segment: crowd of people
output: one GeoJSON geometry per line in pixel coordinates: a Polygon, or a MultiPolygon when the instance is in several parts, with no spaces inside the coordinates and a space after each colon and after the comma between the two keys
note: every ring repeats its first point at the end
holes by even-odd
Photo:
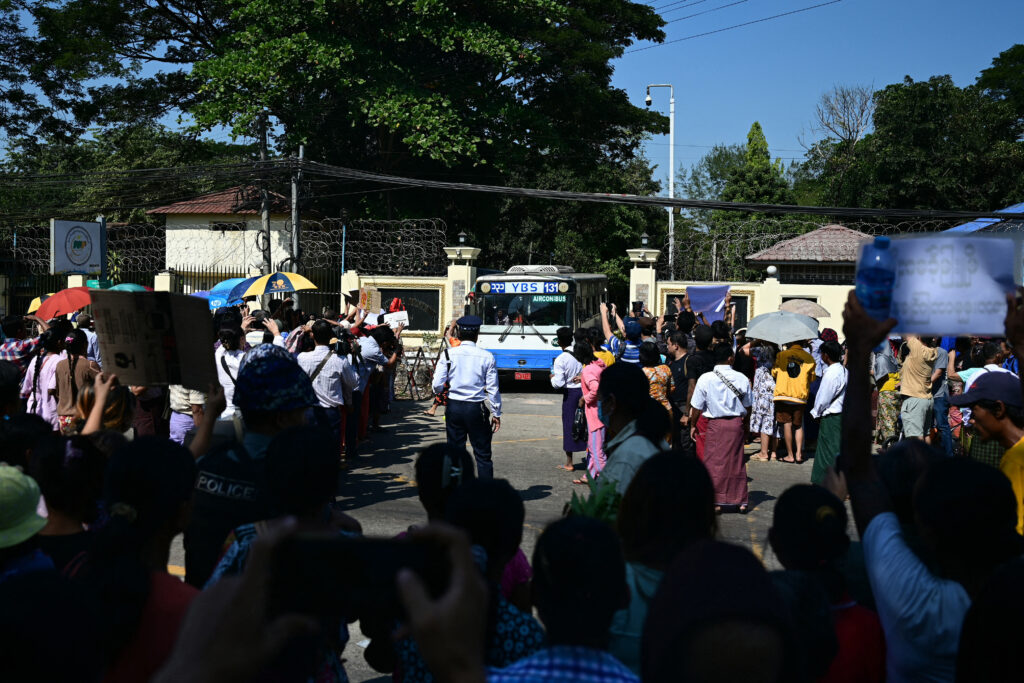
{"type": "MultiPolygon", "coordinates": [[[[489,442],[474,440],[501,427],[500,396],[489,384],[494,360],[475,345],[478,318],[458,321],[460,344],[439,360],[434,385],[449,419],[448,442],[423,449],[414,466],[423,520],[394,542],[443,548],[448,565],[441,586],[406,567],[392,577],[401,607],[388,609],[388,590],[330,612],[281,610],[274,588],[281,549],[300,536],[356,543],[363,527],[335,505],[338,475],[387,412],[402,330],[368,326],[360,308],[303,320],[291,312],[251,315],[230,306],[213,315],[219,384],[202,393],[183,387],[123,387],[103,367],[87,316],[70,321],[4,318],[0,362],[0,604],[5,605],[0,640],[5,680],[202,681],[346,681],[343,653],[353,622],[367,638],[366,664],[398,681],[983,681],[1016,679],[1015,629],[1024,608],[1024,401],[1020,379],[1003,365],[1009,353],[1024,353],[1024,304],[1009,296],[1004,340],[955,340],[947,354],[938,339],[888,339],[895,322],[870,319],[851,294],[844,315],[845,346],[833,331],[778,347],[748,339],[727,322],[701,320],[681,298],[675,321],[602,309],[602,329],[560,330],[551,384],[562,391],[564,467],[574,470],[574,453],[587,452],[579,483],[615,492],[614,515],[598,518],[572,513],[546,526],[528,559],[523,551],[524,503],[512,486],[492,471],[489,442]],[[718,513],[749,510],[745,443],[760,443],[758,458],[800,463],[813,450],[811,481],[779,493],[768,540],[784,571],[768,572],[750,550],[718,540],[718,513]],[[167,573],[172,541],[184,534],[185,581],[167,573]],[[945,402],[936,397],[940,379],[950,391],[945,402]],[[850,538],[847,498],[858,534],[850,538]]],[[[310,566],[306,591],[321,590],[325,566],[310,566]]],[[[333,590],[302,602],[334,604],[333,590]]]]}

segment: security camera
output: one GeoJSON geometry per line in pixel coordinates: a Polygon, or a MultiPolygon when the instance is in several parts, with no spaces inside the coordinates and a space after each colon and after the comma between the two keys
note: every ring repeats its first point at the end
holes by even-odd
{"type": "Polygon", "coordinates": [[[648,108],[652,105],[652,99],[650,95],[648,94],[645,99],[645,104],[648,108]]]}

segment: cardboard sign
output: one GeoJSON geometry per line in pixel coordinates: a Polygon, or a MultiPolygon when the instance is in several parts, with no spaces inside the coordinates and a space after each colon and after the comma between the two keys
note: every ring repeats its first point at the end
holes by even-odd
{"type": "Polygon", "coordinates": [[[163,386],[177,384],[198,391],[208,391],[208,384],[217,382],[213,348],[214,341],[210,313],[206,302],[199,298],[162,292],[129,292],[96,290],[92,294],[92,308],[105,372],[117,374],[122,385],[163,386]]]}
{"type": "Polygon", "coordinates": [[[400,324],[407,328],[409,325],[409,315],[408,311],[399,311],[394,313],[390,313],[383,316],[383,321],[393,329],[397,329],[400,324]]]}
{"type": "Polygon", "coordinates": [[[381,296],[379,290],[367,287],[359,289],[359,306],[365,310],[370,311],[379,311],[381,307],[381,296]]]}
{"type": "Polygon", "coordinates": [[[894,239],[891,246],[898,261],[890,315],[898,320],[896,331],[930,336],[1003,335],[1006,309],[1005,294],[1014,290],[1017,247],[1013,237],[949,236],[894,239]]]}

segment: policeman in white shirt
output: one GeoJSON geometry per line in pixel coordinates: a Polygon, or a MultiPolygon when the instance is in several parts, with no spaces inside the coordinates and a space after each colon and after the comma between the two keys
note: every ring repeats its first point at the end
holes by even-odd
{"type": "Polygon", "coordinates": [[[325,320],[318,320],[310,327],[316,347],[311,351],[300,353],[297,357],[298,364],[311,379],[318,404],[309,410],[308,421],[330,431],[340,454],[342,413],[345,405],[352,402],[352,393],[358,383],[359,379],[355,369],[346,357],[335,352],[330,345],[334,336],[333,325],[325,320]]]}
{"type": "Polygon", "coordinates": [[[436,365],[432,383],[433,392],[441,393],[448,384],[449,400],[446,412],[446,430],[448,447],[460,450],[465,448],[467,436],[472,446],[477,464],[477,477],[483,479],[493,479],[491,444],[492,436],[500,427],[501,403],[495,359],[492,354],[476,345],[482,320],[475,316],[464,316],[457,321],[461,345],[450,349],[436,365]],[[490,402],[489,420],[486,402],[490,402]]]}

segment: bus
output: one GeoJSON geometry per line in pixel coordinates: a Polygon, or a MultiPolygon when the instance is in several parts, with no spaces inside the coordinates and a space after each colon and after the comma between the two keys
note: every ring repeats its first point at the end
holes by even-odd
{"type": "Polygon", "coordinates": [[[528,380],[548,377],[554,360],[561,352],[554,333],[561,327],[577,328],[600,326],[600,303],[607,298],[607,275],[576,273],[570,267],[551,265],[520,265],[511,267],[507,272],[479,276],[475,284],[471,312],[482,319],[478,345],[494,354],[499,374],[519,380],[528,380]]]}

